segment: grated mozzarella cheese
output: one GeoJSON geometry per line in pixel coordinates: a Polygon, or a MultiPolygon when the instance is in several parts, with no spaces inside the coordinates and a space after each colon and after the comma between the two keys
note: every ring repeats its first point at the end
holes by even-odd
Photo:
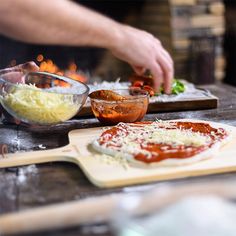
{"type": "MultiPolygon", "coordinates": [[[[119,123],[117,126],[118,130],[116,135],[113,135],[111,139],[108,138],[107,134],[102,138],[105,138],[105,142],[101,145],[104,147],[111,147],[116,150],[122,153],[128,153],[134,155],[139,153],[143,154],[148,158],[152,156],[153,154],[152,152],[142,149],[150,143],[163,144],[174,146],[173,147],[181,145],[195,147],[206,145],[211,142],[211,137],[205,135],[199,132],[193,132],[192,129],[185,129],[177,128],[174,122],[157,121],[147,125],[143,124],[131,124],[119,123]]],[[[167,147],[163,146],[161,150],[168,152],[174,152],[177,150],[170,150],[166,151],[167,147]]],[[[190,147],[187,151],[191,151],[190,147]]]]}
{"type": "Polygon", "coordinates": [[[197,147],[205,144],[211,141],[210,137],[208,137],[197,132],[193,132],[189,130],[173,129],[168,130],[164,129],[159,129],[154,131],[147,141],[149,142],[158,143],[163,143],[172,145],[176,145],[195,146],[197,147]]]}
{"type": "Polygon", "coordinates": [[[41,92],[41,89],[33,85],[19,84],[17,88],[12,89],[11,93],[7,93],[3,96],[0,97],[4,106],[9,110],[17,117],[22,120],[27,121],[31,123],[50,124],[61,122],[67,120],[76,114],[81,104],[77,104],[74,102],[74,98],[72,94],[61,94],[46,92],[41,92]]]}

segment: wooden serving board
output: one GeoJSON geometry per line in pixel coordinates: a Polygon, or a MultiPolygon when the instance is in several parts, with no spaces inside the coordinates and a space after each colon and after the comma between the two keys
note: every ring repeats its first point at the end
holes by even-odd
{"type": "Polygon", "coordinates": [[[102,155],[92,150],[90,143],[102,132],[102,128],[97,128],[74,130],[69,133],[69,145],[64,147],[50,150],[26,152],[22,153],[8,154],[0,159],[0,168],[17,166],[31,164],[42,163],[54,161],[61,161],[72,162],[78,165],[82,170],[90,181],[97,186],[102,187],[110,187],[123,186],[127,185],[145,183],[154,181],[165,180],[194,176],[207,175],[211,174],[235,171],[236,169],[236,127],[216,123],[212,123],[213,125],[229,129],[232,131],[232,138],[230,142],[223,147],[218,154],[210,159],[189,165],[173,167],[166,167],[144,168],[129,166],[131,165],[124,166],[123,162],[119,161],[114,158],[102,155]]]}
{"type": "MultiPolygon", "coordinates": [[[[194,91],[196,93],[188,93],[188,95],[184,96],[179,95],[175,100],[174,95],[171,96],[169,100],[168,98],[158,100],[154,98],[150,98],[150,100],[147,113],[163,112],[172,111],[197,110],[204,109],[212,109],[217,107],[218,105],[218,98],[209,92],[208,90],[196,88],[194,91]]],[[[93,116],[92,110],[90,104],[91,103],[86,103],[81,110],[76,116],[81,117],[89,116],[93,116]]]]}
{"type": "Polygon", "coordinates": [[[154,102],[150,101],[148,109],[148,112],[152,113],[153,112],[157,112],[176,111],[193,110],[210,109],[217,108],[218,104],[218,98],[212,94],[207,90],[201,89],[196,89],[199,93],[202,96],[197,96],[181,97],[181,95],[178,99],[169,101],[168,100],[162,101],[158,101],[154,102]]]}

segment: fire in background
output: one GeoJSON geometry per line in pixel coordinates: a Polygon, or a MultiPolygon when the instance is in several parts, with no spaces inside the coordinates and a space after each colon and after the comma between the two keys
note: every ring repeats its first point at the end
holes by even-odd
{"type": "Polygon", "coordinates": [[[75,80],[80,81],[86,83],[88,82],[88,77],[84,74],[78,70],[78,66],[74,63],[76,62],[70,62],[67,69],[63,70],[58,67],[51,59],[45,59],[43,55],[41,54],[39,54],[36,59],[39,64],[40,71],[42,71],[56,74],[65,76],[75,80]]]}

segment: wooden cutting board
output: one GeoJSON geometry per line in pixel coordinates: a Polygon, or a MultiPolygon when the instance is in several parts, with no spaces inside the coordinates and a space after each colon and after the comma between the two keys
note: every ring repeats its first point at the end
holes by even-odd
{"type": "Polygon", "coordinates": [[[37,151],[9,154],[0,159],[0,168],[17,166],[55,161],[61,161],[72,162],[78,165],[92,183],[100,187],[113,187],[144,183],[155,181],[172,179],[188,177],[235,171],[236,169],[236,127],[211,122],[213,125],[230,129],[232,132],[232,140],[222,148],[219,153],[210,159],[199,162],[194,164],[174,167],[158,167],[149,169],[145,168],[135,167],[128,165],[124,166],[124,162],[119,161],[111,157],[104,156],[92,150],[90,143],[102,132],[102,128],[97,128],[74,130],[69,133],[69,145],[64,147],[50,150],[37,151]]]}
{"type": "MultiPolygon", "coordinates": [[[[154,97],[150,98],[149,103],[148,109],[148,113],[162,112],[173,111],[196,110],[205,109],[210,109],[217,108],[218,104],[218,98],[212,94],[207,90],[198,88],[196,88],[193,93],[189,92],[186,96],[178,95],[179,96],[172,95],[169,100],[166,96],[164,99],[159,99],[159,100],[154,97]]],[[[80,117],[93,116],[92,110],[89,102],[88,102],[82,107],[81,111],[75,116],[80,117]]]]}

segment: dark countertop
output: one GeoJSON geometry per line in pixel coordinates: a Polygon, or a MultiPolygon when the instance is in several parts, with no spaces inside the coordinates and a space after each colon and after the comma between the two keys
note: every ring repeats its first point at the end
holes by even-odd
{"type": "MultiPolygon", "coordinates": [[[[38,206],[44,206],[53,203],[60,203],[73,200],[86,198],[92,196],[99,196],[109,193],[122,192],[123,188],[104,189],[93,186],[86,178],[82,171],[74,164],[59,162],[61,163],[51,163],[25,167],[0,169],[0,214],[32,208],[38,206]]],[[[41,129],[24,127],[10,124],[0,124],[0,143],[4,143],[8,145],[10,153],[22,150],[36,150],[44,148],[50,149],[66,145],[68,142],[68,138],[67,134],[69,130],[80,128],[86,128],[100,126],[96,119],[75,119],[67,122],[62,126],[56,127],[52,130],[41,129]]],[[[209,90],[220,99],[218,108],[216,109],[189,111],[148,114],[145,116],[145,120],[165,119],[192,118],[220,122],[232,125],[236,125],[236,88],[222,84],[201,86],[209,90]]],[[[97,225],[95,226],[83,226],[57,231],[46,232],[42,235],[113,235],[105,225],[97,225]],[[101,233],[94,233],[95,230],[101,233]]],[[[184,179],[168,181],[173,183],[177,182],[182,184],[194,182],[210,181],[219,179],[224,181],[236,179],[235,173],[228,173],[208,176],[196,177],[184,179]]],[[[157,185],[161,182],[140,185],[139,190],[148,185],[157,185]]],[[[128,191],[137,191],[137,186],[131,186],[128,191]]]]}

